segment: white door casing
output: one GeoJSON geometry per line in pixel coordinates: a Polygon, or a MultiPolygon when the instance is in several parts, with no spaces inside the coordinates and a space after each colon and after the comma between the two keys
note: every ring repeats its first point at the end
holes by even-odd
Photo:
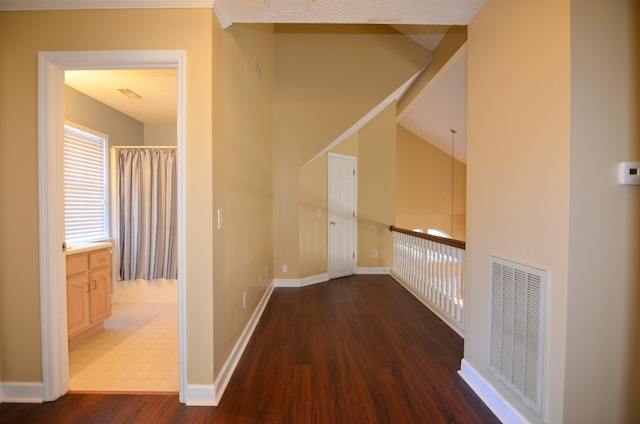
{"type": "Polygon", "coordinates": [[[179,387],[180,401],[184,403],[187,384],[186,279],[186,138],[186,51],[70,51],[66,52],[40,52],[38,59],[38,179],[39,183],[40,283],[43,380],[43,401],[52,401],[67,393],[69,382],[66,306],[65,256],[61,249],[64,237],[63,175],[62,170],[64,111],[64,71],[69,70],[139,69],[176,69],[178,84],[177,136],[178,226],[178,322],[179,366],[179,387]]]}
{"type": "Polygon", "coordinates": [[[329,153],[328,159],[328,274],[330,279],[356,274],[356,236],[357,232],[356,209],[356,193],[357,189],[356,170],[356,157],[329,153]]]}

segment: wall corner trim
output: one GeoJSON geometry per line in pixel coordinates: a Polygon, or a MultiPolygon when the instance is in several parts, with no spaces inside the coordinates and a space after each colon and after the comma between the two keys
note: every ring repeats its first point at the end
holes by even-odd
{"type": "Polygon", "coordinates": [[[502,423],[519,424],[530,424],[530,422],[521,414],[474,368],[463,358],[461,362],[461,368],[458,373],[472,389],[497,417],[502,423]]]}
{"type": "Polygon", "coordinates": [[[0,403],[42,403],[44,400],[44,388],[43,383],[37,382],[36,383],[30,382],[0,382],[0,403]]]}

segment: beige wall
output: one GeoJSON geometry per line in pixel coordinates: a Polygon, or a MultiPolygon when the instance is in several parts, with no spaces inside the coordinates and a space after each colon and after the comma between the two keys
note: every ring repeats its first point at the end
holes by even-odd
{"type": "Polygon", "coordinates": [[[274,127],[274,278],[299,278],[302,274],[300,263],[299,180],[299,169],[429,62],[430,54],[420,46],[385,26],[285,25],[276,27],[275,42],[274,127]],[[288,274],[281,273],[283,263],[288,266],[288,274]]]}
{"type": "MultiPolygon", "coordinates": [[[[273,278],[273,243],[272,239],[273,203],[272,105],[273,101],[273,29],[271,25],[234,25],[223,31],[214,23],[213,134],[214,210],[223,209],[223,229],[214,230],[214,284],[213,299],[214,321],[214,362],[216,375],[226,361],[241,333],[273,278]],[[246,292],[246,307],[242,306],[246,292]],[[257,65],[260,70],[260,76],[256,70],[257,65]]],[[[215,213],[207,219],[216,221],[217,217],[215,213]]]]}
{"type": "Polygon", "coordinates": [[[543,422],[518,403],[514,396],[486,371],[487,342],[488,256],[494,254],[550,270],[546,363],[546,422],[627,423],[640,421],[639,372],[638,360],[639,344],[638,282],[640,249],[639,194],[635,187],[619,186],[616,181],[617,163],[640,158],[637,117],[640,108],[638,4],[632,0],[604,1],[513,2],[497,0],[488,2],[469,27],[468,56],[468,219],[467,284],[465,295],[465,359],[532,423],[543,422]]]}
{"type": "MultiPolygon", "coordinates": [[[[392,103],[358,131],[331,149],[331,152],[357,157],[357,267],[392,267],[392,238],[388,227],[395,222],[396,172],[395,160],[396,152],[395,122],[396,114],[395,103],[392,103]],[[372,256],[372,250],[377,250],[377,257],[372,256]]],[[[327,273],[327,187],[328,171],[327,153],[301,168],[300,175],[300,257],[301,277],[307,277],[327,273]],[[323,216],[318,217],[318,209],[323,216]]]]}
{"type": "Polygon", "coordinates": [[[566,364],[563,423],[640,423],[639,345],[640,299],[640,187],[617,185],[617,166],[619,162],[640,159],[640,3],[632,0],[598,1],[575,1],[571,4],[571,156],[569,228],[566,364]]]}
{"type": "Polygon", "coordinates": [[[431,60],[429,67],[422,73],[403,95],[399,101],[397,107],[398,115],[400,116],[407,112],[423,95],[422,91],[447,64],[454,54],[456,54],[465,43],[467,39],[467,26],[451,26],[430,56],[431,60]]]}
{"type": "Polygon", "coordinates": [[[3,206],[0,216],[0,350],[0,381],[42,382],[41,366],[38,231],[37,57],[39,51],[83,50],[186,50],[187,54],[187,218],[187,268],[189,384],[213,383],[212,240],[212,190],[211,115],[212,49],[211,42],[212,10],[175,10],[21,12],[0,12],[0,115],[0,202],[3,206]],[[113,22],[118,22],[118,30],[114,31],[113,22]]]}
{"type": "MultiPolygon", "coordinates": [[[[546,391],[547,423],[563,423],[565,389],[567,318],[570,174],[570,82],[569,1],[532,1],[489,0],[470,24],[468,30],[468,72],[467,251],[465,305],[465,341],[464,358],[513,405],[521,405],[515,396],[487,371],[489,290],[489,256],[494,255],[549,270],[551,274],[548,296],[546,391]]],[[[519,411],[534,423],[543,422],[524,407],[518,406],[519,411]]]]}
{"type": "Polygon", "coordinates": [[[175,123],[171,123],[169,124],[144,124],[144,145],[149,146],[177,146],[177,129],[175,123]]]}
{"type": "Polygon", "coordinates": [[[328,269],[327,261],[328,243],[327,221],[328,185],[328,156],[324,154],[300,169],[299,179],[300,219],[299,245],[300,277],[307,277],[325,274],[328,269]]]}
{"type": "MultiPolygon", "coordinates": [[[[327,220],[328,188],[328,154],[323,154],[300,169],[300,266],[302,278],[325,274],[328,270],[327,258],[328,252],[328,224],[327,220]],[[317,216],[319,211],[322,216],[317,216]]],[[[359,156],[359,132],[356,132],[329,150],[331,152],[355,157],[359,156]]]]}
{"type": "Polygon", "coordinates": [[[396,226],[408,229],[422,228],[426,232],[430,227],[442,230],[458,240],[466,240],[466,165],[457,160],[452,163],[451,156],[401,126],[397,126],[397,181],[396,226]],[[453,169],[453,193],[452,190],[452,165],[453,169]]]}
{"type": "Polygon", "coordinates": [[[394,101],[382,111],[359,131],[358,168],[358,204],[357,217],[358,245],[358,267],[391,267],[393,259],[393,246],[392,235],[389,228],[395,221],[396,185],[396,132],[395,128],[396,110],[396,104],[394,101]],[[377,258],[372,255],[372,250],[377,250],[377,258]]]}
{"type": "Polygon", "coordinates": [[[68,86],[65,86],[65,119],[69,120],[75,123],[103,133],[109,135],[109,147],[113,146],[128,145],[139,145],[143,144],[144,125],[138,121],[68,86]]]}

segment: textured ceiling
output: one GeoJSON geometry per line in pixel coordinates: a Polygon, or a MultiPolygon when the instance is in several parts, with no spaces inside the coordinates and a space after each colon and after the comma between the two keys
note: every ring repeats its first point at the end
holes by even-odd
{"type": "Polygon", "coordinates": [[[467,25],[487,0],[366,0],[348,1],[326,0],[215,0],[214,9],[223,27],[231,23],[364,23],[462,25],[467,25]]]}

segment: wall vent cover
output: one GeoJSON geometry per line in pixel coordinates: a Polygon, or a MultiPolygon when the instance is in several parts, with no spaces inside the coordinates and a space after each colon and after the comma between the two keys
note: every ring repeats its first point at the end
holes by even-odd
{"type": "Polygon", "coordinates": [[[548,282],[548,271],[535,268],[492,256],[490,260],[490,329],[488,370],[516,394],[524,404],[536,413],[539,417],[543,418],[543,389],[546,313],[546,289],[548,282]]]}

